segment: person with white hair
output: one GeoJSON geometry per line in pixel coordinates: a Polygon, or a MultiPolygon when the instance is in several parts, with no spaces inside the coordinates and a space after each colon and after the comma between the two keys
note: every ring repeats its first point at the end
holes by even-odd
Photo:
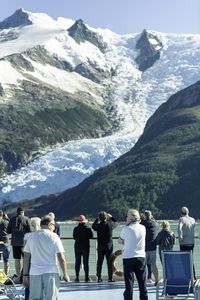
{"type": "Polygon", "coordinates": [[[123,228],[118,241],[121,244],[123,244],[123,264],[125,285],[124,300],[132,300],[133,298],[134,275],[135,273],[138,282],[140,294],[140,300],[147,300],[148,298],[146,284],[146,275],[145,252],[145,245],[146,229],[144,225],[140,224],[140,216],[139,212],[135,209],[129,209],[127,215],[126,222],[127,224],[123,228]]]}
{"type": "MultiPolygon", "coordinates": [[[[37,217],[32,217],[30,220],[30,224],[31,232],[29,232],[24,235],[24,247],[27,241],[30,237],[32,233],[36,231],[41,229],[40,222],[41,222],[41,218],[37,217]]],[[[25,298],[23,299],[28,300],[29,300],[29,287],[25,287],[25,298]]],[[[24,273],[22,269],[22,275],[23,276],[23,273],[24,273]]],[[[22,279],[24,278],[22,277],[22,279]]]]}
{"type": "Polygon", "coordinates": [[[57,300],[58,296],[60,281],[59,273],[59,269],[61,269],[63,276],[63,281],[64,279],[67,283],[70,279],[67,273],[67,265],[64,253],[64,248],[62,243],[58,235],[53,232],[55,225],[54,220],[48,214],[41,219],[41,229],[31,233],[25,245],[24,250],[23,278],[23,283],[24,287],[29,287],[30,291],[29,300],[40,299],[57,300]]]}
{"type": "MultiPolygon", "coordinates": [[[[180,248],[181,251],[190,250],[193,252],[194,246],[194,240],[195,232],[194,234],[195,224],[196,224],[195,219],[189,216],[189,209],[186,207],[182,207],[181,210],[181,217],[179,218],[178,227],[178,236],[179,240],[180,248]]],[[[194,279],[196,279],[194,266],[193,264],[194,279]]]]}
{"type": "Polygon", "coordinates": [[[55,214],[53,212],[49,212],[48,214],[51,218],[52,216],[52,218],[55,222],[55,228],[53,232],[55,232],[60,238],[60,226],[55,220],[55,214]]]}
{"type": "Polygon", "coordinates": [[[193,252],[194,244],[194,235],[195,223],[195,219],[189,216],[189,211],[187,207],[182,207],[181,210],[181,216],[178,223],[178,235],[180,246],[180,250],[192,250],[193,252]]]}

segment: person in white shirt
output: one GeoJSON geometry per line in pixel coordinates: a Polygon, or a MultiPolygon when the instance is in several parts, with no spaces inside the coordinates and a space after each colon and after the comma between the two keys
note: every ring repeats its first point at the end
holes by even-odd
{"type": "Polygon", "coordinates": [[[138,211],[134,209],[129,209],[128,212],[126,221],[127,225],[123,228],[118,241],[121,244],[123,244],[123,264],[125,285],[124,300],[133,300],[134,273],[137,279],[139,287],[140,295],[140,300],[147,300],[148,298],[146,284],[146,276],[145,253],[145,243],[146,231],[145,226],[140,224],[140,216],[138,211]]]}
{"type": "MultiPolygon", "coordinates": [[[[178,230],[178,235],[180,247],[181,252],[182,251],[187,251],[189,250],[193,252],[194,246],[194,239],[195,235],[194,231],[196,222],[195,223],[195,219],[189,216],[189,209],[186,207],[182,207],[181,210],[181,217],[179,218],[178,227],[177,232],[178,230]]],[[[194,279],[196,279],[195,270],[194,266],[193,264],[194,279]]]]}
{"type": "Polygon", "coordinates": [[[58,260],[63,274],[63,279],[68,282],[70,277],[67,274],[67,268],[63,245],[58,235],[53,232],[55,224],[54,220],[48,214],[41,219],[41,230],[36,231],[31,233],[27,240],[24,250],[23,282],[25,287],[29,286],[30,291],[29,300],[37,299],[54,300],[58,299],[58,294],[60,282],[59,273],[58,260]]]}

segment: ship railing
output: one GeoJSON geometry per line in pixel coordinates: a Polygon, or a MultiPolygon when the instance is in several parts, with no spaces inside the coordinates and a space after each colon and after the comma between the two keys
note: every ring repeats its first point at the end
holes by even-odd
{"type": "MultiPolygon", "coordinates": [[[[69,275],[73,277],[75,274],[75,264],[74,245],[74,241],[72,237],[61,237],[65,250],[65,252],[68,264],[68,269],[69,275]]],[[[96,237],[90,240],[90,252],[89,261],[90,275],[94,278],[96,273],[97,251],[97,242],[96,237]]],[[[197,276],[198,277],[200,277],[200,239],[197,235],[195,238],[195,245],[193,255],[194,259],[194,263],[197,276]]],[[[160,261],[158,247],[157,250],[157,259],[156,263],[158,268],[159,276],[161,279],[163,275],[163,274],[161,262],[160,261]]],[[[118,237],[113,237],[113,245],[114,251],[112,252],[115,252],[122,249],[122,244],[121,246],[118,242],[118,237]]],[[[123,266],[122,257],[121,255],[116,259],[115,263],[117,269],[123,271],[123,266]]],[[[107,277],[107,270],[106,259],[104,259],[104,261],[102,271],[103,277],[107,277]]],[[[179,243],[177,238],[176,237],[176,242],[173,248],[173,250],[179,250],[179,243]]],[[[84,276],[83,264],[81,267],[80,276],[84,276]]],[[[120,279],[120,277],[115,275],[116,279],[120,279]]]]}

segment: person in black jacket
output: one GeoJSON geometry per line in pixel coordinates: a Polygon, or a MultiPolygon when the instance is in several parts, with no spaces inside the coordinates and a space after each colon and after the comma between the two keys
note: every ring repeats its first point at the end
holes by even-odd
{"type": "Polygon", "coordinates": [[[90,245],[90,241],[93,237],[93,235],[92,231],[86,224],[88,221],[84,215],[80,215],[76,220],[80,223],[75,227],[73,231],[73,237],[75,241],[74,247],[75,251],[75,271],[76,275],[75,282],[79,282],[79,276],[81,261],[81,257],[83,257],[83,263],[85,275],[85,282],[90,282],[91,280],[89,276],[89,259],[90,245]]]}
{"type": "Polygon", "coordinates": [[[151,269],[153,273],[155,280],[155,286],[157,285],[158,281],[158,270],[156,264],[156,247],[157,249],[156,241],[158,225],[157,221],[154,219],[152,214],[151,211],[147,210],[145,210],[144,215],[145,215],[145,219],[141,221],[141,224],[145,226],[146,230],[145,250],[146,254],[146,264],[147,264],[151,265],[151,269]]]}
{"type": "Polygon", "coordinates": [[[27,233],[31,231],[30,225],[30,221],[28,217],[24,216],[24,209],[20,207],[18,208],[17,209],[17,215],[13,217],[9,220],[9,223],[7,229],[7,233],[12,235],[11,236],[11,243],[13,250],[13,256],[15,263],[15,268],[16,274],[19,278],[20,277],[21,269],[21,258],[23,257],[24,237],[25,233],[27,233]]]}
{"type": "Polygon", "coordinates": [[[159,253],[161,264],[162,262],[162,256],[161,254],[163,250],[165,251],[169,251],[173,249],[173,245],[175,244],[175,237],[174,233],[170,230],[170,226],[169,222],[164,220],[162,223],[162,229],[158,234],[156,238],[156,242],[159,247],[159,253]]]}
{"type": "Polygon", "coordinates": [[[108,280],[109,282],[113,282],[113,276],[112,261],[113,247],[112,232],[115,227],[116,227],[117,223],[116,219],[114,218],[109,214],[103,211],[101,211],[98,216],[98,217],[92,225],[93,231],[94,229],[97,233],[97,253],[98,257],[97,262],[97,278],[98,282],[102,282],[101,274],[104,257],[105,256],[106,256],[108,271],[108,280]]]}

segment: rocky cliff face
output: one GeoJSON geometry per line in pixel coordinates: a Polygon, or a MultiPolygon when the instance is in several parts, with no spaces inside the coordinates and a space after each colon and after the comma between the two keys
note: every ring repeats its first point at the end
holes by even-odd
{"type": "Polygon", "coordinates": [[[136,46],[137,50],[138,48],[139,54],[136,59],[139,69],[143,72],[147,69],[151,67],[160,57],[160,52],[162,48],[162,43],[158,38],[157,36],[144,30],[141,35],[137,42],[136,46]]]}
{"type": "Polygon", "coordinates": [[[83,20],[80,19],[76,21],[73,26],[72,26],[67,30],[70,36],[79,44],[82,42],[88,41],[89,42],[97,47],[103,52],[105,52],[105,49],[106,45],[103,41],[101,37],[96,33],[88,29],[86,25],[84,24],[83,20]]]}
{"type": "Polygon", "coordinates": [[[4,20],[5,21],[0,22],[0,29],[5,29],[14,28],[20,26],[22,27],[23,26],[31,25],[32,23],[29,19],[29,17],[27,13],[21,9],[17,9],[14,14],[4,20]]]}

